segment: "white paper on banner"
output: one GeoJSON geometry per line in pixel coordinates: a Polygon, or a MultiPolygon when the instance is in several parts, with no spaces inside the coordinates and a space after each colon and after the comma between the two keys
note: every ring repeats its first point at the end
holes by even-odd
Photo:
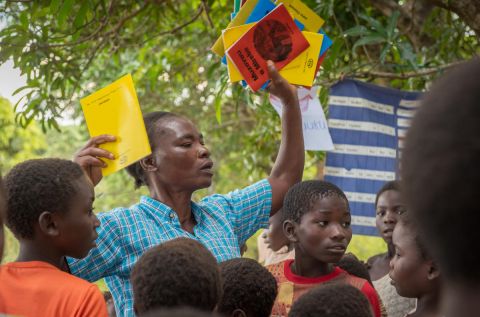
{"type": "MultiPolygon", "coordinates": [[[[297,89],[303,124],[303,131],[305,150],[326,151],[335,149],[329,131],[325,115],[318,96],[318,86],[314,86],[310,89],[299,87],[297,89]]],[[[270,94],[270,102],[281,118],[282,113],[282,102],[276,97],[270,94]]]]}

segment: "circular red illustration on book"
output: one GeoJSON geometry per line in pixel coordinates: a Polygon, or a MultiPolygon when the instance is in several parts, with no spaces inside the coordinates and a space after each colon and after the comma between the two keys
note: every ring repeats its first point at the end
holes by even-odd
{"type": "Polygon", "coordinates": [[[256,27],[254,31],[254,47],[264,60],[271,60],[274,62],[284,61],[292,50],[292,38],[289,31],[285,25],[279,21],[275,20],[268,20],[256,27]]]}

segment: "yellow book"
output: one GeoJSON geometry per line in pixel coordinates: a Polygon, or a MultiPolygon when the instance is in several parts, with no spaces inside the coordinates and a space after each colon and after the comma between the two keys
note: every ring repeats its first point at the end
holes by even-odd
{"type": "MultiPolygon", "coordinates": [[[[230,28],[236,26],[244,24],[255,7],[259,0],[248,0],[240,9],[233,20],[228,24],[226,28],[230,28]]],[[[213,45],[211,49],[214,53],[221,57],[225,56],[225,50],[222,39],[222,36],[220,36],[213,45]]]]}
{"type": "Polygon", "coordinates": [[[80,101],[90,135],[92,137],[104,134],[113,135],[118,139],[114,142],[100,145],[100,147],[110,152],[115,156],[115,160],[106,160],[108,165],[102,172],[104,176],[111,174],[129,165],[150,154],[151,150],[140,107],[133,83],[132,76],[128,74],[109,85],[82,99],[80,101]]]}
{"type": "MultiPolygon", "coordinates": [[[[227,49],[232,45],[252,27],[256,23],[249,23],[251,24],[246,24],[230,28],[224,30],[222,35],[223,39],[224,48],[227,49]]],[[[231,83],[237,82],[243,80],[244,78],[234,65],[230,58],[226,56],[227,61],[227,65],[229,78],[231,83]]]]}
{"type": "Polygon", "coordinates": [[[310,46],[288,64],[278,72],[290,83],[297,85],[308,86],[312,86],[316,73],[316,68],[323,40],[323,35],[316,33],[303,31],[302,33],[310,44],[310,46]]]}
{"type": "Polygon", "coordinates": [[[317,33],[320,29],[324,23],[324,20],[300,0],[277,0],[276,4],[284,3],[285,6],[291,15],[304,25],[305,31],[309,31],[317,33]]]}

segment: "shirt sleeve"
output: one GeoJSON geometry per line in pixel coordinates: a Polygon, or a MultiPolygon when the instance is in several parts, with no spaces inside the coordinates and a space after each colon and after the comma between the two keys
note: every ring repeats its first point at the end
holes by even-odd
{"type": "Polygon", "coordinates": [[[86,257],[82,259],[78,259],[67,257],[67,261],[71,274],[91,282],[94,282],[100,279],[114,274],[121,262],[121,243],[118,232],[120,227],[116,225],[115,217],[111,214],[114,211],[97,214],[101,224],[97,229],[98,237],[96,240],[96,247],[91,250],[86,257]]]}
{"type": "Polygon", "coordinates": [[[108,317],[108,313],[106,303],[103,295],[100,291],[97,286],[92,284],[87,290],[81,306],[75,315],[75,317],[88,317],[93,316],[104,317],[108,317]]]}
{"type": "Polygon", "coordinates": [[[373,287],[367,282],[365,282],[364,285],[361,290],[365,295],[370,303],[373,312],[375,317],[382,317],[380,301],[377,293],[373,287]]]}
{"type": "Polygon", "coordinates": [[[203,202],[212,203],[216,204],[225,211],[228,221],[231,224],[236,235],[240,246],[244,244],[248,238],[261,228],[267,228],[271,207],[272,199],[271,186],[267,179],[265,179],[239,190],[235,190],[225,195],[219,195],[217,194],[204,198],[203,202]]]}

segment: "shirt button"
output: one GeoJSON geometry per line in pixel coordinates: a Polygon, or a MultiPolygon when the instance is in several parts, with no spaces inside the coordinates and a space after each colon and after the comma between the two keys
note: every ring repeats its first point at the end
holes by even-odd
{"type": "Polygon", "coordinates": [[[169,215],[169,216],[172,220],[175,216],[175,215],[172,211],[169,215]]]}

